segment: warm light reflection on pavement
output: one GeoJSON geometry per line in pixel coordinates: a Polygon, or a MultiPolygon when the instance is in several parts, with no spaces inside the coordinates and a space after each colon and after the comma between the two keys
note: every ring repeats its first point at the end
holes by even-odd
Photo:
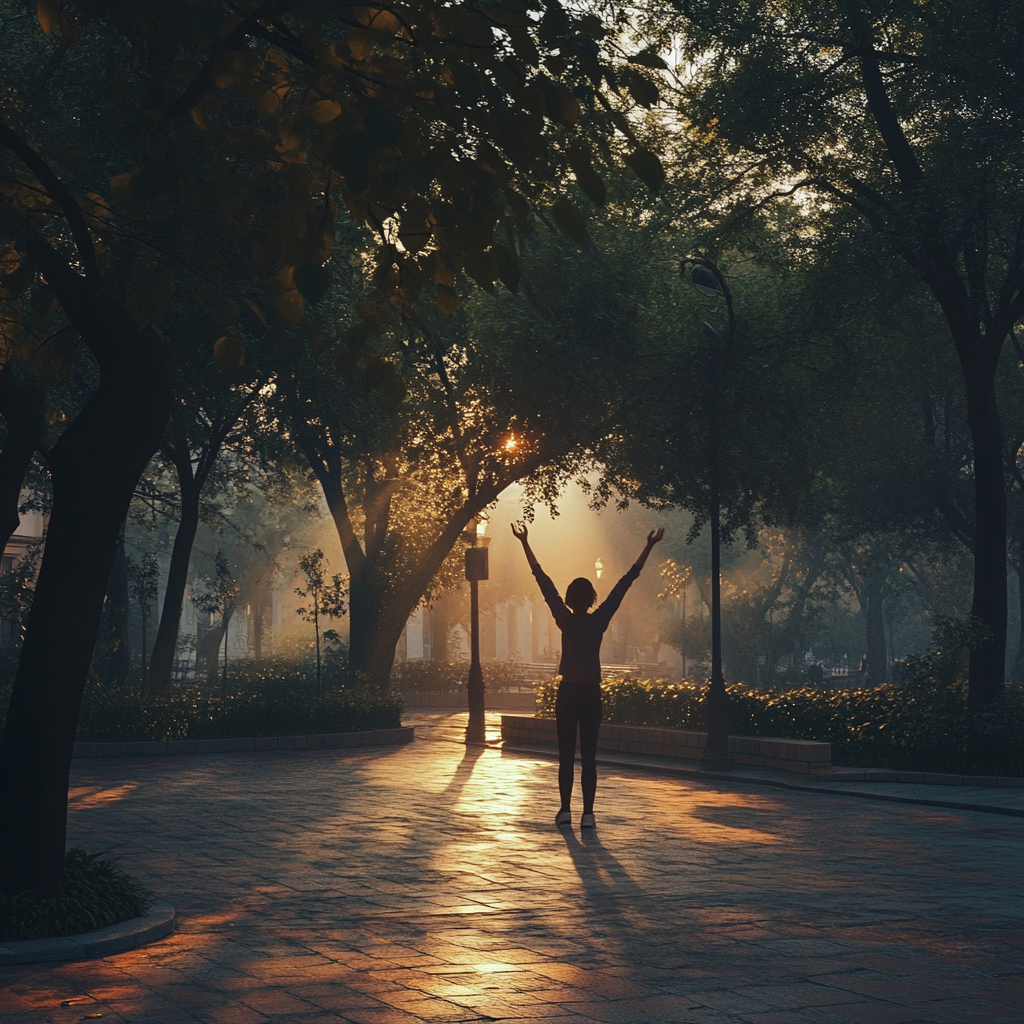
{"type": "Polygon", "coordinates": [[[1022,829],[1017,819],[686,780],[608,769],[599,782],[596,833],[554,829],[557,769],[551,760],[459,744],[465,717],[435,718],[424,739],[404,748],[126,759],[75,763],[68,843],[109,850],[180,911],[180,928],[171,938],[138,951],[79,965],[7,969],[0,1001],[3,1024],[80,1021],[87,1012],[136,1024],[353,1021],[362,1024],[538,1019],[565,1024],[599,1021],[734,1022],[1010,1021],[1021,1019],[1022,829]]]}
{"type": "Polygon", "coordinates": [[[137,788],[138,783],[131,782],[125,784],[108,788],[97,786],[70,786],[68,794],[68,802],[80,810],[122,800],[137,788]]]}

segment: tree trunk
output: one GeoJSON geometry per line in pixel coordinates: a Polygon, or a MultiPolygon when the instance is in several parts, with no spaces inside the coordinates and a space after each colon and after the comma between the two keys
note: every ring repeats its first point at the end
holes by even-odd
{"type": "Polygon", "coordinates": [[[253,599],[253,609],[252,620],[250,625],[251,643],[257,660],[262,659],[263,612],[263,592],[264,588],[261,584],[257,589],[253,599]]]}
{"type": "Polygon", "coordinates": [[[865,585],[866,594],[864,604],[864,610],[866,626],[866,647],[868,667],[868,681],[870,685],[877,686],[886,682],[888,674],[887,653],[884,624],[882,586],[885,577],[880,575],[878,579],[869,579],[865,585]]]}
{"type": "Polygon", "coordinates": [[[996,400],[995,381],[1002,344],[1020,314],[1013,314],[1009,299],[1019,288],[1019,269],[1004,280],[994,316],[990,313],[982,331],[986,270],[979,270],[980,283],[963,278],[957,255],[950,248],[939,209],[932,205],[933,191],[892,105],[869,20],[857,3],[848,3],[845,10],[859,48],[866,99],[897,174],[907,207],[901,215],[916,235],[902,245],[904,257],[916,267],[940,304],[953,338],[964,378],[969,428],[972,436],[975,504],[974,586],[971,612],[991,633],[990,639],[971,648],[969,667],[969,698],[975,706],[989,703],[1004,690],[1007,621],[1006,498],[1003,473],[1001,428],[996,400]]]}
{"type": "Polygon", "coordinates": [[[226,632],[226,624],[223,620],[215,626],[203,627],[202,633],[197,643],[196,658],[196,666],[197,674],[200,663],[205,663],[205,671],[207,683],[211,688],[218,685],[220,662],[220,648],[226,632]]]}
{"type": "Polygon", "coordinates": [[[349,653],[349,670],[355,680],[365,685],[384,692],[388,689],[397,645],[406,622],[414,607],[414,603],[405,611],[394,607],[395,602],[384,602],[373,586],[362,581],[350,584],[349,606],[350,628],[349,653]]]}
{"type": "Polygon", "coordinates": [[[150,686],[155,693],[165,692],[170,689],[184,597],[187,585],[191,554],[199,522],[199,490],[182,488],[181,518],[175,536],[170,562],[162,613],[151,657],[150,674],[150,686]]]}
{"type": "MultiPolygon", "coordinates": [[[[442,526],[427,555],[400,576],[400,587],[379,582],[397,576],[393,552],[387,544],[390,494],[388,481],[382,482],[382,489],[374,498],[372,516],[367,510],[371,503],[364,501],[364,550],[355,534],[341,483],[341,459],[336,451],[328,451],[329,459],[322,454],[320,445],[299,431],[299,443],[321,485],[339,537],[350,575],[349,611],[350,625],[349,669],[354,679],[382,691],[388,688],[397,645],[407,621],[438,570],[472,517],[496,499],[502,486],[476,491],[473,504],[467,503],[442,526]]],[[[524,476],[536,466],[523,468],[524,476]]]]}
{"type": "Polygon", "coordinates": [[[986,705],[1004,691],[1007,626],[1007,558],[1006,543],[1007,509],[1002,457],[1002,431],[996,402],[994,365],[989,367],[986,360],[978,360],[983,365],[974,367],[974,373],[965,373],[969,425],[973,446],[975,509],[974,577],[971,616],[985,625],[991,633],[992,638],[971,648],[969,664],[969,696],[973,705],[986,705]]]}
{"type": "Polygon", "coordinates": [[[1018,625],[1018,643],[1012,671],[1012,682],[1019,686],[1024,684],[1024,558],[1023,556],[1017,570],[1019,606],[1018,625]]]}
{"type": "Polygon", "coordinates": [[[100,386],[50,453],[54,498],[47,538],[0,753],[0,886],[9,893],[27,890],[44,894],[60,891],[64,866],[68,778],[78,716],[119,534],[140,475],[159,444],[169,414],[169,390],[160,347],[155,339],[141,334],[122,307],[79,294],[75,322],[94,350],[102,352],[100,386]]]}
{"type": "Polygon", "coordinates": [[[20,497],[28,467],[35,452],[43,442],[46,430],[44,393],[35,381],[17,374],[14,364],[9,359],[0,372],[0,413],[7,423],[7,438],[0,455],[0,553],[4,550],[20,523],[20,497]]]}
{"type": "Polygon", "coordinates": [[[107,586],[104,610],[105,632],[100,648],[99,671],[104,682],[123,688],[127,683],[130,672],[129,590],[124,528],[123,523],[120,530],[113,563],[107,586]]]}

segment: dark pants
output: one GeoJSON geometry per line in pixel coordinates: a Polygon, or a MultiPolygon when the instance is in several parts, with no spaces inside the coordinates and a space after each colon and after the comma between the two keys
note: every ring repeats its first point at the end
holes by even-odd
{"type": "Polygon", "coordinates": [[[558,775],[561,810],[570,809],[574,778],[574,768],[577,732],[578,731],[582,766],[581,775],[584,814],[592,814],[597,782],[596,753],[602,710],[599,686],[585,687],[568,685],[561,682],[556,697],[555,712],[559,754],[559,770],[558,775]]]}

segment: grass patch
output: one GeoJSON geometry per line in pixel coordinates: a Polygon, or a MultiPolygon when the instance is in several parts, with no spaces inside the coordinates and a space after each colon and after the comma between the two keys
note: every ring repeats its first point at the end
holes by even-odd
{"type": "Polygon", "coordinates": [[[72,848],[66,852],[63,891],[55,897],[34,897],[26,893],[13,896],[0,895],[0,941],[10,941],[74,935],[110,926],[147,913],[153,902],[153,895],[139,882],[127,874],[113,861],[99,859],[99,855],[86,853],[81,848],[72,848]]]}

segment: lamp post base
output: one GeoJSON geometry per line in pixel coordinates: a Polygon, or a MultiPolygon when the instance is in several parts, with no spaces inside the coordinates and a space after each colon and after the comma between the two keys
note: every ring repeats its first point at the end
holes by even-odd
{"type": "Polygon", "coordinates": [[[486,740],[484,687],[481,666],[477,663],[471,664],[468,681],[468,705],[469,715],[465,738],[466,744],[484,744],[486,740]]]}

